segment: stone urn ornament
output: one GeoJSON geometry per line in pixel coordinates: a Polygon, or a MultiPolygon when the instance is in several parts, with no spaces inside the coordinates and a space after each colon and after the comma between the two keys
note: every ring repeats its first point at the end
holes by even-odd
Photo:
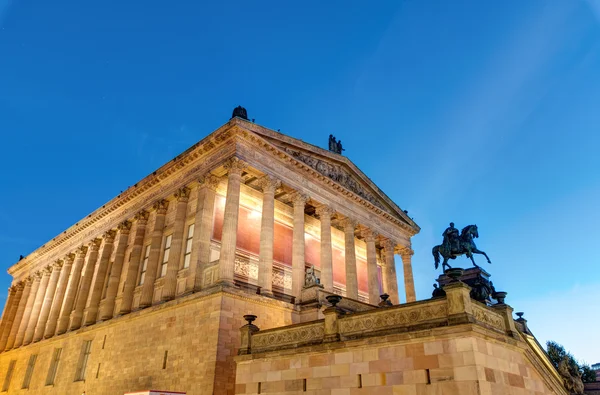
{"type": "Polygon", "coordinates": [[[492,298],[496,300],[497,300],[498,304],[505,304],[504,302],[507,295],[507,292],[500,291],[492,293],[492,298]]]}
{"type": "Polygon", "coordinates": [[[334,294],[333,294],[326,296],[326,300],[335,308],[338,303],[342,300],[342,296],[334,294]]]}

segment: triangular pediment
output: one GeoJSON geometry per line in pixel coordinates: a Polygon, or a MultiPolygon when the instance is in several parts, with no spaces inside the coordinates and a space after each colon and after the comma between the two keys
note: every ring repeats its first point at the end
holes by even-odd
{"type": "Polygon", "coordinates": [[[366,201],[375,207],[384,211],[415,230],[415,234],[420,229],[411,218],[382,191],[355,165],[346,157],[271,130],[258,125],[240,120],[239,124],[245,129],[256,134],[270,144],[294,159],[308,166],[353,194],[366,201]]]}

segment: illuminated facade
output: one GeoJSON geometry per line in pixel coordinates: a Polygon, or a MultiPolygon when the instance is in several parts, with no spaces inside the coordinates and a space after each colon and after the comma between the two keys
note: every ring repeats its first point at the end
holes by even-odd
{"type": "Polygon", "coordinates": [[[153,389],[186,391],[190,394],[233,393],[237,347],[244,314],[256,314],[269,319],[262,327],[289,325],[319,316],[318,306],[302,304],[306,268],[314,267],[322,287],[320,292],[340,294],[359,305],[378,305],[381,293],[388,293],[393,304],[416,301],[412,276],[410,238],[420,230],[416,224],[345,157],[273,131],[236,116],[226,124],[8,269],[13,278],[0,326],[0,378],[5,392],[58,393],[114,394],[153,389]],[[402,298],[398,291],[395,254],[401,255],[402,298]]]}

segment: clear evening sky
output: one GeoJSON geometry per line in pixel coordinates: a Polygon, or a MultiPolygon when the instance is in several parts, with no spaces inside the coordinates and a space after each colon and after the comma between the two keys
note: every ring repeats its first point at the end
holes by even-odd
{"type": "MultiPolygon", "coordinates": [[[[507,302],[526,317],[541,342],[554,339],[587,363],[600,362],[600,231],[600,0],[427,1],[225,2],[169,1],[76,1],[0,0],[0,265],[8,267],[127,188],[227,121],[233,108],[241,103],[258,123],[325,148],[330,132],[343,141],[346,155],[422,227],[421,233],[413,238],[415,279],[418,299],[430,297],[435,276],[431,248],[442,241],[441,234],[451,220],[460,228],[473,223],[479,225],[478,247],[488,253],[493,263],[490,267],[479,255],[476,260],[491,272],[496,289],[508,292],[507,302]]],[[[3,299],[11,278],[3,273],[0,278],[3,299]]],[[[453,262],[467,268],[466,257],[453,262]]]]}

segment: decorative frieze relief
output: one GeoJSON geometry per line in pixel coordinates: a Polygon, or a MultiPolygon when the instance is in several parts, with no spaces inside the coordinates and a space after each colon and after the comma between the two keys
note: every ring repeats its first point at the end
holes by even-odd
{"type": "Polygon", "coordinates": [[[282,347],[294,345],[296,346],[314,343],[321,343],[324,337],[324,323],[321,321],[306,325],[296,326],[290,328],[268,332],[258,332],[252,336],[252,352],[259,352],[282,347]]]}
{"type": "Polygon", "coordinates": [[[304,163],[320,173],[338,183],[348,190],[352,192],[376,206],[384,210],[387,210],[374,195],[370,193],[364,188],[347,172],[340,165],[334,165],[325,161],[304,153],[291,149],[288,147],[283,147],[284,151],[296,159],[304,163]]]}
{"type": "Polygon", "coordinates": [[[341,336],[350,336],[367,332],[374,332],[382,330],[399,328],[423,323],[435,320],[447,318],[447,306],[446,301],[443,301],[435,304],[430,303],[423,305],[414,306],[402,308],[386,309],[363,315],[353,315],[339,319],[339,328],[341,336]]]}
{"type": "Polygon", "coordinates": [[[487,307],[481,306],[473,302],[473,314],[476,320],[480,322],[505,332],[505,325],[503,317],[501,315],[494,311],[489,310],[487,307]]]}

